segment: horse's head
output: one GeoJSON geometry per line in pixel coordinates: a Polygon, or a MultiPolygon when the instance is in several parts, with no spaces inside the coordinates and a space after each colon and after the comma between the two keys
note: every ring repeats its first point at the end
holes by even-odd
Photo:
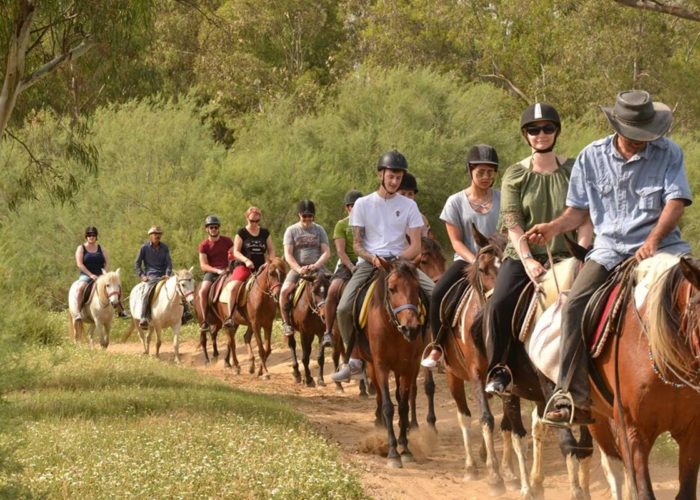
{"type": "Polygon", "coordinates": [[[470,285],[484,294],[493,290],[500,265],[503,258],[503,253],[508,239],[501,233],[497,232],[487,238],[480,233],[477,228],[473,224],[472,229],[475,240],[480,248],[476,255],[475,263],[468,268],[467,275],[470,285]]]}
{"type": "Polygon", "coordinates": [[[445,270],[445,264],[446,260],[442,252],[442,249],[437,241],[426,237],[421,237],[421,249],[419,269],[435,282],[441,277],[445,270]]]}
{"type": "Polygon", "coordinates": [[[120,269],[113,272],[107,272],[103,270],[103,274],[98,277],[96,284],[98,292],[101,296],[101,300],[107,300],[114,308],[119,304],[121,292],[120,269]]]}
{"type": "Polygon", "coordinates": [[[311,288],[312,300],[319,312],[321,317],[325,319],[325,303],[329,287],[330,287],[330,277],[323,271],[319,271],[315,276],[311,288]]]}
{"type": "Polygon", "coordinates": [[[183,269],[178,271],[175,273],[176,283],[176,290],[179,295],[190,304],[194,304],[195,292],[195,282],[192,271],[193,271],[193,266],[187,270],[183,269]]]}
{"type": "Polygon", "coordinates": [[[421,331],[421,325],[419,316],[420,300],[420,285],[416,268],[409,261],[398,259],[392,262],[390,272],[386,275],[385,290],[386,304],[389,309],[389,314],[395,326],[408,342],[413,342],[421,331]]]}
{"type": "Polygon", "coordinates": [[[286,276],[288,269],[286,262],[282,258],[274,257],[265,265],[265,274],[267,278],[267,284],[266,288],[276,303],[279,301],[279,293],[286,276]]]}
{"type": "Polygon", "coordinates": [[[700,361],[700,261],[683,257],[679,262],[679,266],[683,275],[693,288],[689,295],[686,307],[688,319],[687,321],[689,329],[688,334],[692,354],[698,364],[700,361]]]}

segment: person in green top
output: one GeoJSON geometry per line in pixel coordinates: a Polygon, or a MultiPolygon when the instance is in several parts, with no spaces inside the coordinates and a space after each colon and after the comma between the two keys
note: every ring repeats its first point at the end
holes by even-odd
{"type": "MultiPolygon", "coordinates": [[[[537,224],[553,220],[563,213],[573,161],[555,153],[554,148],[561,129],[561,121],[555,107],[545,103],[534,103],[523,112],[520,123],[521,131],[532,152],[530,156],[508,168],[504,175],[501,186],[501,211],[498,227],[508,233],[508,241],[493,293],[485,311],[488,327],[486,339],[489,368],[485,390],[491,394],[505,394],[509,392],[512,382],[512,374],[507,364],[510,341],[513,337],[512,322],[516,305],[521,292],[530,280],[528,274],[535,279],[547,272],[543,265],[547,260],[547,248],[535,246],[531,249],[523,236],[527,230],[537,224]]],[[[548,247],[554,258],[569,256],[562,234],[548,243],[548,247]]],[[[579,230],[579,242],[587,248],[592,238],[592,226],[589,220],[587,225],[579,230]]]]}
{"type": "Polygon", "coordinates": [[[336,310],[344,284],[350,279],[355,269],[357,257],[353,249],[353,241],[352,230],[349,224],[349,215],[355,202],[364,195],[355,189],[345,193],[344,206],[347,216],[336,223],[332,236],[339,259],[327,293],[325,309],[325,319],[326,329],[321,342],[321,347],[331,347],[333,342],[332,329],[336,316],[336,310]]]}

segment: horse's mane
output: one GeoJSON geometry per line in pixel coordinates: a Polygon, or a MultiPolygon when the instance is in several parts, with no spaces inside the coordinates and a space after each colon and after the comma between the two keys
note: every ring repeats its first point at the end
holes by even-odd
{"type": "Polygon", "coordinates": [[[443,262],[446,260],[443,254],[442,249],[440,245],[436,240],[426,237],[421,237],[421,251],[430,255],[439,260],[443,262]]]}
{"type": "Polygon", "coordinates": [[[175,276],[182,278],[191,278],[193,277],[192,272],[188,269],[181,269],[174,272],[175,276]]]}
{"type": "Polygon", "coordinates": [[[95,289],[100,301],[107,301],[106,287],[108,283],[115,283],[120,284],[119,272],[115,271],[107,272],[99,275],[95,283],[95,289]]]}
{"type": "Polygon", "coordinates": [[[286,262],[282,258],[278,257],[274,257],[269,261],[268,265],[271,271],[275,271],[280,270],[286,275],[288,271],[288,267],[286,262]]]}
{"type": "Polygon", "coordinates": [[[399,276],[407,278],[412,278],[418,280],[418,274],[416,268],[413,264],[408,261],[403,259],[398,259],[394,267],[394,270],[399,276]]]}
{"type": "Polygon", "coordinates": [[[697,316],[689,317],[685,339],[681,334],[681,312],[678,308],[677,297],[681,287],[686,281],[679,265],[675,265],[665,272],[652,287],[646,301],[648,313],[648,337],[651,353],[657,368],[664,377],[680,377],[693,380],[698,376],[691,369],[696,362],[689,347],[690,340],[689,335],[697,324],[697,316]]]}

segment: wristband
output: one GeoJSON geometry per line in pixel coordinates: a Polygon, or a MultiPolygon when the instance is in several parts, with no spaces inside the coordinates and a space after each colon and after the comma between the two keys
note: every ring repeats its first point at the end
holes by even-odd
{"type": "Polygon", "coordinates": [[[533,258],[533,256],[531,252],[524,253],[521,257],[522,260],[527,260],[525,259],[533,258]]]}

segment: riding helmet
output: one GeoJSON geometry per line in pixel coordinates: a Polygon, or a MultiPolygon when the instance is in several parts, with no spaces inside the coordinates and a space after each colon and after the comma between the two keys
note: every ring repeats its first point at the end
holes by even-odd
{"type": "Polygon", "coordinates": [[[214,215],[210,215],[206,217],[204,224],[205,227],[212,225],[220,226],[221,225],[220,221],[218,217],[214,215]]]}
{"type": "Polygon", "coordinates": [[[498,170],[499,161],[497,153],[494,147],[486,144],[477,144],[470,149],[467,159],[467,166],[470,170],[474,165],[483,164],[493,165],[498,170]]]}
{"type": "Polygon", "coordinates": [[[408,172],[405,172],[400,183],[399,190],[405,190],[414,191],[417,195],[418,191],[417,181],[415,176],[408,172]]]}
{"type": "Polygon", "coordinates": [[[408,171],[408,164],[406,159],[403,154],[398,151],[394,149],[381,155],[378,161],[377,166],[377,170],[386,169],[408,171]]]}
{"type": "Polygon", "coordinates": [[[297,213],[304,215],[308,214],[315,215],[316,212],[314,202],[308,199],[304,199],[299,202],[298,205],[297,213]]]}
{"type": "Polygon", "coordinates": [[[85,237],[86,237],[93,234],[96,236],[98,236],[98,229],[94,226],[87,226],[85,230],[85,237]]]}
{"type": "Polygon", "coordinates": [[[521,116],[520,125],[521,130],[529,124],[539,121],[549,121],[555,123],[558,128],[561,128],[561,121],[557,110],[552,106],[546,103],[534,103],[527,107],[521,116]]]}
{"type": "Polygon", "coordinates": [[[346,193],[344,197],[344,205],[346,206],[350,205],[354,205],[357,200],[363,196],[363,195],[360,191],[356,190],[351,190],[346,193]]]}

